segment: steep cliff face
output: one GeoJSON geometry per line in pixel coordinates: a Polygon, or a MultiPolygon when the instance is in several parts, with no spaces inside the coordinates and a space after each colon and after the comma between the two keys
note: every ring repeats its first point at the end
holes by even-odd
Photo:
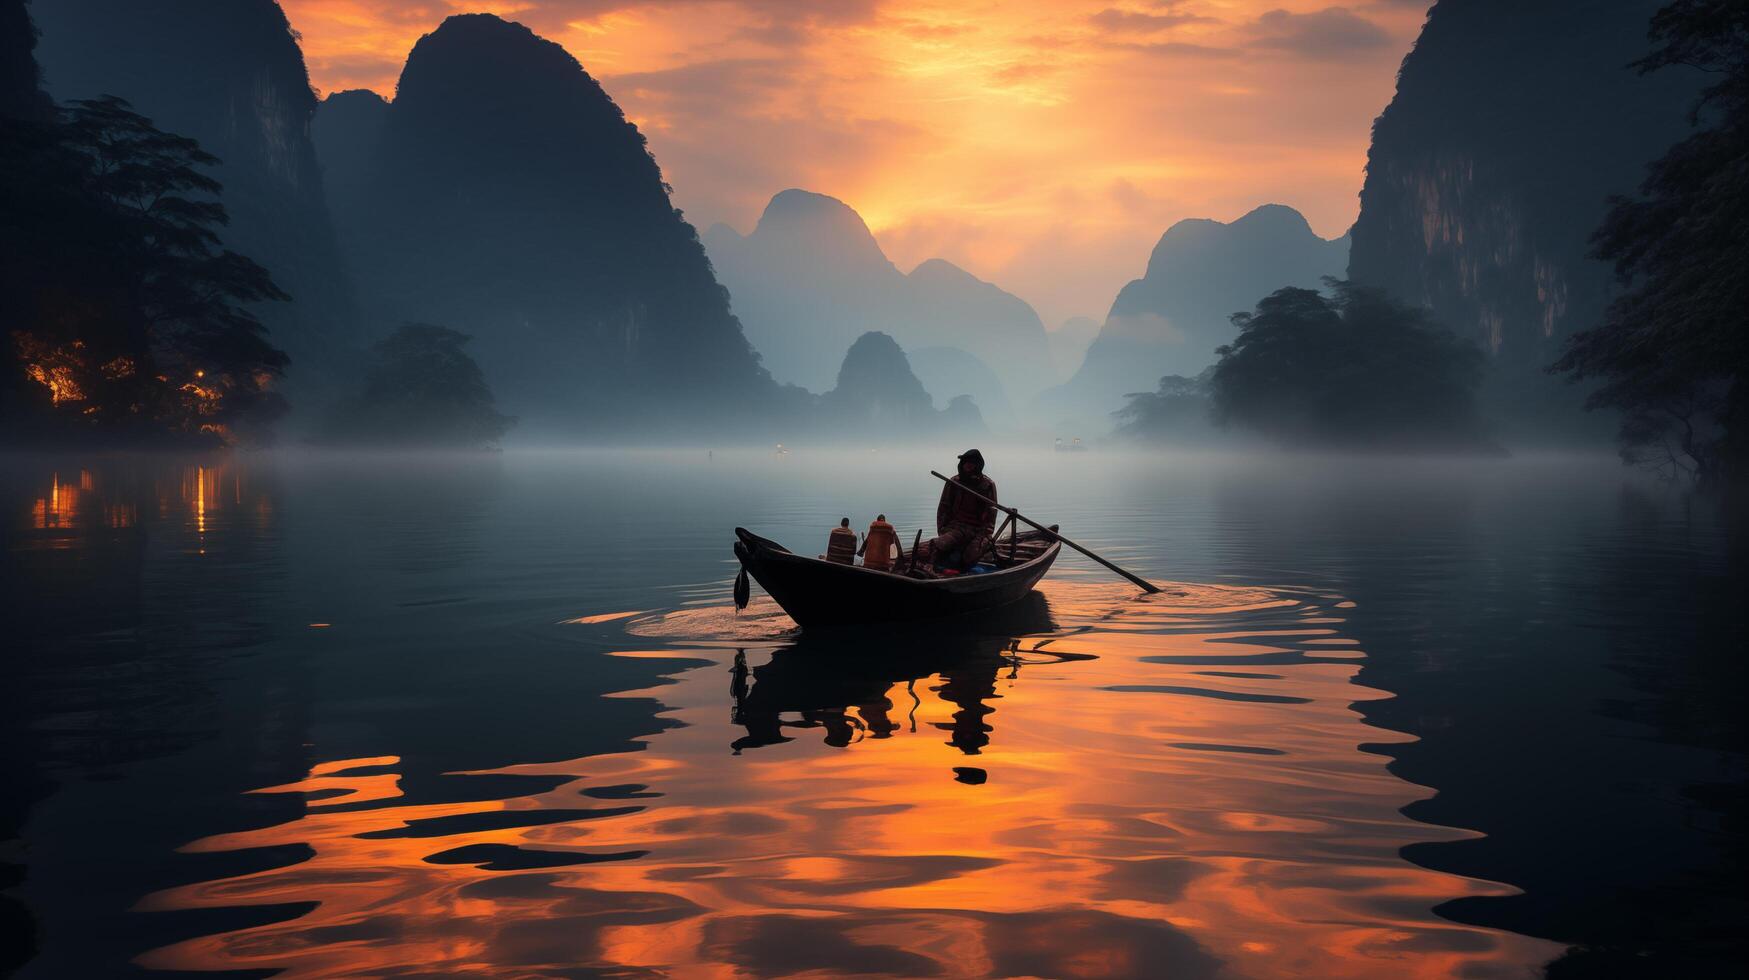
{"type": "Polygon", "coordinates": [[[376,93],[368,90],[349,90],[330,94],[321,101],[313,123],[312,132],[337,230],[343,237],[342,250],[352,247],[343,236],[356,228],[349,219],[366,201],[370,168],[378,152],[390,104],[376,93]]]}
{"type": "Polygon", "coordinates": [[[1682,135],[1695,80],[1673,72],[1641,77],[1626,65],[1647,52],[1647,20],[1664,0],[1542,4],[1494,0],[1439,0],[1401,69],[1396,96],[1375,123],[1349,269],[1350,277],[1430,308],[1436,319],[1482,346],[1494,359],[1487,409],[1511,429],[1573,432],[1585,428],[1608,429],[1608,419],[1578,426],[1579,391],[1541,373],[1571,333],[1594,323],[1610,295],[1609,269],[1587,256],[1589,236],[1605,212],[1608,195],[1631,193],[1643,177],[1645,164],[1682,135]]]}
{"type": "Polygon", "coordinates": [[[970,352],[994,369],[1011,390],[1033,392],[1050,381],[1050,356],[1042,323],[1027,303],[941,259],[926,260],[908,275],[893,266],[857,212],[833,197],[790,188],[773,197],[753,231],[746,237],[718,224],[704,238],[714,264],[729,290],[736,311],[776,377],[818,390],[830,384],[847,344],[868,331],[882,331],[910,347],[951,346],[970,352]]]}
{"type": "Polygon", "coordinates": [[[1251,309],[1259,299],[1284,286],[1319,288],[1324,277],[1341,275],[1347,260],[1348,238],[1328,240],[1317,237],[1299,211],[1280,205],[1263,205],[1229,224],[1201,218],[1180,221],[1166,231],[1151,254],[1145,275],[1122,288],[1076,374],[1065,384],[1044,394],[1036,405],[1039,416],[1059,427],[1086,433],[1104,431],[1127,393],[1152,391],[1165,375],[1194,376],[1214,362],[1216,348],[1231,341],[1237,332],[1230,322],[1231,314],[1251,309]]]}
{"type": "Polygon", "coordinates": [[[29,120],[42,118],[48,109],[48,100],[41,88],[40,71],[35,56],[36,32],[24,0],[3,0],[0,4],[0,117],[29,120]]]}
{"type": "Polygon", "coordinates": [[[289,377],[295,390],[316,390],[353,340],[354,314],[348,280],[340,264],[310,130],[316,104],[299,45],[275,0],[55,0],[30,5],[42,35],[39,54],[49,92],[61,101],[111,94],[123,97],[164,130],[195,138],[222,161],[215,174],[224,184],[224,202],[231,215],[225,245],[265,265],[295,301],[262,308],[274,341],[294,357],[289,377]]]}
{"type": "Polygon", "coordinates": [[[505,409],[522,417],[521,430],[557,434],[621,431],[630,423],[672,428],[689,419],[705,430],[774,390],[738,327],[693,230],[673,207],[643,137],[580,64],[560,46],[492,15],[453,16],[416,44],[401,75],[395,100],[384,109],[363,96],[334,102],[335,124],[322,123],[323,151],[353,205],[343,217],[344,236],[375,321],[422,320],[456,327],[474,335],[476,353],[505,409]]]}

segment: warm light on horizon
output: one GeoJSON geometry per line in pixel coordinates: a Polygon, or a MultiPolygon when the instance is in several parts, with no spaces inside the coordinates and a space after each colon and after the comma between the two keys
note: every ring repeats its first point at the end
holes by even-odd
{"type": "Polygon", "coordinates": [[[722,221],[746,233],[772,194],[796,186],[841,198],[862,214],[896,264],[907,270],[929,257],[945,257],[1033,302],[1050,327],[1073,315],[1100,317],[1122,283],[1142,273],[1150,247],[1172,222],[1191,216],[1231,220],[1266,202],[1295,206],[1326,238],[1342,235],[1355,217],[1371,123],[1393,92],[1396,67],[1419,29],[1426,4],[1375,1],[1347,7],[1303,0],[1183,0],[1173,3],[868,1],[825,6],[759,0],[683,3],[625,0],[283,0],[321,93],[364,86],[390,96],[405,56],[418,38],[455,12],[496,12],[566,46],[645,132],[681,207],[701,230],[722,221]]]}

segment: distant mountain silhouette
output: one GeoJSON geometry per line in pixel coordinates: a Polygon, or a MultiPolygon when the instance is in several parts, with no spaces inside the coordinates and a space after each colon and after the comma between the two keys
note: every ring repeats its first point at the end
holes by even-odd
{"type": "Polygon", "coordinates": [[[347,234],[356,230],[356,222],[345,219],[365,205],[369,191],[366,181],[377,153],[390,104],[374,91],[358,89],[332,93],[321,101],[315,117],[312,132],[324,174],[327,193],[334,213],[343,217],[336,222],[346,249],[350,250],[356,244],[343,240],[347,234]]]}
{"type": "Polygon", "coordinates": [[[935,410],[931,396],[913,372],[906,356],[893,337],[873,330],[856,339],[843,359],[835,387],[820,397],[820,415],[825,431],[836,436],[857,436],[881,442],[905,442],[952,433],[976,433],[984,428],[978,409],[967,399],[952,400],[944,411],[935,410]]]}
{"type": "Polygon", "coordinates": [[[939,345],[957,347],[971,353],[993,370],[1004,385],[1027,397],[1049,384],[1053,376],[1047,334],[1036,312],[1026,302],[992,284],[979,279],[950,262],[937,258],[921,263],[906,276],[915,313],[905,333],[922,337],[939,345]]]}
{"type": "Polygon", "coordinates": [[[1047,332],[1047,339],[1056,376],[1059,381],[1066,381],[1078,371],[1085,358],[1086,351],[1097,336],[1101,325],[1099,321],[1090,317],[1078,316],[1067,319],[1055,329],[1047,332]]]}
{"type": "Polygon", "coordinates": [[[744,236],[721,224],[707,231],[704,242],[750,338],[776,377],[817,389],[830,385],[840,354],[853,339],[870,330],[886,332],[908,347],[950,346],[966,350],[991,367],[1011,390],[1032,392],[1050,380],[1050,364],[1044,329],[1035,312],[1023,301],[945,261],[932,258],[906,275],[892,265],[857,212],[836,198],[792,188],[773,196],[751,234],[744,236]]]}
{"type": "Polygon", "coordinates": [[[907,356],[912,370],[937,403],[946,405],[955,397],[962,395],[970,396],[979,409],[983,419],[994,429],[1013,429],[1017,422],[1012,404],[1002,383],[993,370],[974,355],[958,348],[948,347],[926,347],[908,351],[907,356]]]}
{"type": "Polygon", "coordinates": [[[1348,238],[1326,240],[1317,236],[1299,212],[1283,205],[1265,205],[1228,224],[1203,218],[1182,220],[1169,228],[1152,251],[1145,275],[1122,288],[1079,370],[1066,384],[1041,396],[1036,407],[1042,419],[1087,433],[1110,428],[1109,413],[1122,406],[1125,393],[1153,391],[1163,375],[1195,376],[1215,361],[1215,349],[1238,335],[1230,320],[1232,314],[1252,308],[1259,299],[1284,286],[1318,288],[1324,276],[1341,276],[1347,260],[1348,238]]]}
{"type": "Polygon", "coordinates": [[[1572,331],[1595,324],[1611,289],[1607,265],[1588,258],[1589,237],[1604,216],[1606,196],[1634,191],[1648,162],[1685,133],[1686,110],[1701,80],[1696,72],[1635,73],[1627,64],[1646,53],[1648,20],[1665,0],[1633,0],[1573,7],[1497,0],[1442,0],[1433,7],[1416,45],[1403,62],[1395,97],[1375,123],[1348,275],[1357,283],[1381,287],[1431,310],[1435,318],[1490,352],[1495,363],[1483,405],[1523,437],[1528,427],[1605,435],[1614,423],[1605,417],[1579,418],[1583,390],[1542,373],[1572,331]]]}
{"type": "Polygon", "coordinates": [[[34,120],[44,118],[51,103],[41,86],[40,69],[35,58],[36,32],[24,0],[0,0],[0,118],[34,120]]]}
{"type": "Polygon", "coordinates": [[[473,335],[476,354],[503,406],[522,418],[522,428],[561,434],[618,431],[636,421],[676,431],[720,427],[763,406],[776,392],[730,311],[693,229],[674,208],[644,138],[571,54],[523,26],[485,14],[453,16],[416,44],[400,77],[395,100],[382,111],[360,94],[331,102],[337,118],[321,122],[322,148],[338,186],[358,195],[344,222],[344,237],[377,319],[441,321],[473,335]]]}
{"type": "Polygon", "coordinates": [[[270,0],[54,0],[30,5],[41,34],[39,57],[50,94],[62,101],[112,94],[124,98],[162,129],[194,138],[222,161],[214,175],[222,181],[231,221],[224,234],[228,246],[264,264],[294,302],[268,305],[259,310],[274,343],[293,356],[288,378],[294,391],[325,389],[336,366],[346,364],[356,328],[354,300],[338,254],[309,127],[316,104],[298,42],[278,4],[270,0]]]}

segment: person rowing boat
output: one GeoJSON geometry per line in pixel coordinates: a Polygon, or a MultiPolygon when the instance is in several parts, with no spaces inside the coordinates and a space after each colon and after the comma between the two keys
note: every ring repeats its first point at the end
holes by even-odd
{"type": "MultiPolygon", "coordinates": [[[[957,479],[931,472],[946,483],[936,516],[939,534],[926,545],[918,542],[906,567],[885,570],[804,557],[742,527],[735,528],[734,552],[742,568],[732,589],[736,608],[747,608],[751,577],[804,629],[925,620],[987,612],[1022,600],[1047,573],[1064,546],[1078,551],[1151,594],[1160,588],[1063,536],[1056,525],[1044,525],[997,501],[995,484],[984,472],[984,459],[976,449],[961,455],[957,479]],[[935,576],[916,566],[927,550],[929,559],[972,565],[988,556],[990,567],[975,575],[935,576]],[[991,548],[996,511],[1006,514],[1014,532],[998,548],[991,548]]],[[[848,532],[847,519],[839,527],[848,532]]]]}
{"type": "Polygon", "coordinates": [[[983,472],[986,464],[981,452],[975,448],[959,455],[957,474],[944,485],[937,507],[937,535],[919,548],[919,558],[924,564],[942,567],[950,564],[953,569],[962,571],[977,563],[990,546],[998,507],[996,483],[983,472]]]}

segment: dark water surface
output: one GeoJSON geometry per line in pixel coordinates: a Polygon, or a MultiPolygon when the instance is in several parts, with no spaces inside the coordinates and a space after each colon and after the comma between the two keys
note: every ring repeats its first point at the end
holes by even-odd
{"type": "Polygon", "coordinates": [[[13,458],[0,463],[6,607],[0,871],[0,969],[57,979],[156,970],[295,976],[1317,976],[1713,975],[1742,955],[1744,564],[1714,516],[1599,459],[1418,463],[990,453],[1004,496],[1171,588],[1148,598],[1068,554],[1036,600],[973,630],[801,638],[766,600],[737,617],[728,606],[734,524],[814,552],[838,517],[887,513],[906,536],[933,513],[934,480],[951,455],[700,453],[518,453],[482,458],[275,455],[183,460],[13,458]]]}

